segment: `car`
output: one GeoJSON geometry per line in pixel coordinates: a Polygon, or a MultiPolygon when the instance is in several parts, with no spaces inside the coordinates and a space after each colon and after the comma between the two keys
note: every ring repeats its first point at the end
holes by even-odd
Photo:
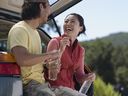
{"type": "MultiPolygon", "coordinates": [[[[20,69],[18,65],[12,55],[7,52],[7,36],[10,29],[15,23],[21,20],[20,13],[22,4],[24,3],[24,0],[1,0],[0,7],[0,96],[23,96],[22,82],[21,77],[20,69]]],[[[42,44],[43,49],[42,52],[46,52],[46,48],[49,41],[52,37],[51,33],[48,33],[49,27],[52,31],[53,34],[57,36],[61,36],[61,33],[58,26],[57,25],[57,21],[56,23],[55,17],[57,16],[76,4],[82,1],[83,0],[49,0],[51,8],[51,15],[49,16],[48,23],[44,25],[41,25],[38,29],[39,33],[40,31],[41,40],[43,41],[42,44]]],[[[79,85],[78,83],[77,85],[79,85]]],[[[79,90],[78,88],[77,90],[79,90]]]]}

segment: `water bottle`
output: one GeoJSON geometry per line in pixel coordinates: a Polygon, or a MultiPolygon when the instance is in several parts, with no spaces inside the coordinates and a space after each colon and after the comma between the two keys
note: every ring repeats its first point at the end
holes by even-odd
{"type": "Polygon", "coordinates": [[[81,87],[79,91],[81,93],[86,94],[92,83],[92,81],[90,80],[86,81],[85,80],[81,87]]]}

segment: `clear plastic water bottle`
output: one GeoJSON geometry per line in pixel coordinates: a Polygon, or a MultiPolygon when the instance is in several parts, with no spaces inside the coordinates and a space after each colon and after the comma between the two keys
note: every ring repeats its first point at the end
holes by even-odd
{"type": "Polygon", "coordinates": [[[86,94],[90,87],[92,83],[92,81],[90,80],[86,81],[85,80],[81,87],[79,91],[81,93],[86,94]]]}

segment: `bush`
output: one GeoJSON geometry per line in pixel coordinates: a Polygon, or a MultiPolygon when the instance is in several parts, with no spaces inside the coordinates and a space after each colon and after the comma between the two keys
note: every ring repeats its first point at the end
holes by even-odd
{"type": "Polygon", "coordinates": [[[105,84],[102,80],[101,78],[97,77],[97,78],[94,83],[94,96],[121,96],[119,93],[114,90],[113,86],[109,84],[105,84]]]}

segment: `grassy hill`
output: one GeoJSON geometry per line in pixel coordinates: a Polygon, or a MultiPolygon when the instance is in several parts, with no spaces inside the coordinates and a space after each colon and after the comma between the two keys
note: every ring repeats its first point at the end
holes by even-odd
{"type": "Polygon", "coordinates": [[[117,46],[128,45],[128,33],[119,32],[121,33],[112,34],[106,37],[100,39],[104,40],[102,41],[107,41],[112,42],[113,45],[117,46]]]}
{"type": "MultiPolygon", "coordinates": [[[[104,42],[110,42],[115,46],[126,46],[127,45],[128,47],[128,33],[122,32],[118,32],[120,33],[109,34],[111,35],[101,38],[97,38],[104,42]]],[[[88,41],[86,42],[95,42],[96,40],[97,39],[88,41]]]]}

